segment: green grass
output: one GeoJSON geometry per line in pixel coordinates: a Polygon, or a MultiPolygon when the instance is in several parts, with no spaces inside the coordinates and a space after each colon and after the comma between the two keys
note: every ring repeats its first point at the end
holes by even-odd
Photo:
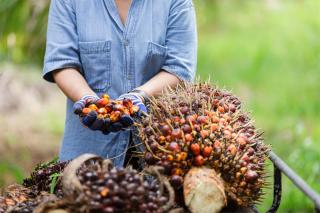
{"type": "MultiPolygon", "coordinates": [[[[320,41],[320,19],[315,18],[320,10],[320,1],[280,1],[280,6],[275,9],[269,8],[263,1],[246,1],[240,2],[228,0],[230,1],[219,1],[214,11],[209,4],[197,4],[199,31],[199,50],[198,73],[202,79],[207,79],[209,75],[212,82],[231,90],[242,98],[245,108],[250,110],[256,121],[256,125],[264,130],[266,142],[272,144],[274,151],[281,157],[316,190],[320,193],[320,148],[319,144],[320,138],[320,41]]],[[[313,204],[284,177],[283,196],[280,212],[313,212],[313,204]]],[[[263,211],[271,204],[272,193],[269,189],[266,200],[259,208],[263,211]]]]}

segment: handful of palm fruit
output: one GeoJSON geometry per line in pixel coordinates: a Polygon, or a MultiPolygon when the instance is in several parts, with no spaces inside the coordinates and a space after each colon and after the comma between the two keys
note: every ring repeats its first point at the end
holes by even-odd
{"type": "Polygon", "coordinates": [[[89,101],[83,106],[74,106],[74,113],[80,116],[83,124],[93,130],[99,130],[106,134],[112,132],[116,132],[129,127],[134,123],[133,117],[139,112],[139,107],[133,104],[132,100],[128,99],[118,100],[111,100],[107,94],[103,94],[101,99],[94,101],[89,101]]]}
{"type": "Polygon", "coordinates": [[[216,172],[217,179],[220,179],[229,202],[233,202],[240,206],[251,206],[261,199],[262,189],[265,184],[265,179],[264,164],[269,147],[263,143],[262,133],[257,130],[249,117],[241,108],[241,103],[238,98],[233,95],[229,92],[218,88],[207,83],[199,84],[186,84],[178,87],[174,90],[169,89],[161,95],[150,100],[149,111],[150,116],[144,117],[139,128],[140,136],[147,148],[145,155],[146,164],[163,166],[173,185],[178,190],[184,183],[185,176],[193,167],[208,167],[216,172]]]}

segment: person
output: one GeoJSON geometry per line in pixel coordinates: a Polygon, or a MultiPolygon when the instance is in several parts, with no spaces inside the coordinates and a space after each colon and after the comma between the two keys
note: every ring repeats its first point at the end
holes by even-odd
{"type": "Polygon", "coordinates": [[[195,12],[192,0],[97,0],[93,1],[83,0],[51,0],[48,23],[46,48],[43,72],[43,78],[50,82],[55,82],[67,97],[65,129],[59,156],[61,161],[70,160],[84,153],[92,153],[112,160],[117,167],[123,165],[125,157],[124,153],[128,147],[130,136],[130,131],[122,131],[105,135],[100,132],[91,130],[83,126],[72,110],[74,102],[97,98],[106,92],[112,99],[123,98],[131,98],[135,104],[139,105],[141,109],[145,107],[143,97],[157,95],[167,86],[173,87],[181,81],[190,81],[194,80],[197,58],[197,36],[195,12]]]}

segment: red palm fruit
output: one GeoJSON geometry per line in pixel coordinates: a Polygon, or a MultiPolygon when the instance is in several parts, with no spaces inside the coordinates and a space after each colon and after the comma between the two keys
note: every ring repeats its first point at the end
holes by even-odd
{"type": "Polygon", "coordinates": [[[198,117],[197,118],[197,123],[201,125],[204,124],[206,124],[208,121],[208,117],[206,116],[200,116],[198,117]]]}
{"type": "Polygon", "coordinates": [[[161,131],[164,136],[166,136],[170,134],[171,133],[171,129],[169,125],[164,125],[162,126],[161,127],[161,131]]]}
{"type": "Polygon", "coordinates": [[[131,108],[133,105],[133,103],[131,99],[125,98],[122,100],[123,107],[124,106],[127,108],[131,108]]]}
{"type": "Polygon", "coordinates": [[[86,115],[92,111],[90,108],[83,108],[82,110],[82,114],[86,115]]]}
{"type": "Polygon", "coordinates": [[[213,123],[219,123],[220,119],[216,116],[213,116],[211,119],[213,123]]]}
{"type": "Polygon", "coordinates": [[[234,104],[229,104],[229,110],[234,113],[236,110],[236,108],[234,104]]]}
{"type": "Polygon", "coordinates": [[[186,121],[189,123],[194,124],[196,123],[196,119],[192,116],[190,115],[186,117],[186,121]]]}
{"type": "Polygon", "coordinates": [[[185,137],[186,142],[190,142],[193,141],[193,136],[190,134],[186,134],[185,137]]]}
{"type": "Polygon", "coordinates": [[[214,148],[221,148],[221,142],[217,140],[214,142],[214,148]]]}
{"type": "Polygon", "coordinates": [[[194,161],[194,165],[198,166],[202,166],[205,162],[205,158],[204,160],[203,156],[199,155],[195,157],[194,161]]]}
{"type": "Polygon", "coordinates": [[[192,131],[192,129],[190,125],[186,124],[182,126],[182,131],[183,129],[184,133],[191,133],[192,131]]]}
{"type": "Polygon", "coordinates": [[[212,147],[210,146],[206,146],[203,148],[203,152],[202,153],[204,157],[209,157],[211,155],[212,151],[212,147]]]}
{"type": "Polygon", "coordinates": [[[246,154],[244,154],[241,159],[245,161],[245,162],[249,162],[250,160],[248,155],[246,154]]]}
{"type": "Polygon", "coordinates": [[[201,130],[200,133],[201,137],[204,139],[208,137],[210,133],[208,130],[201,130]]]}
{"type": "Polygon", "coordinates": [[[236,140],[240,147],[240,148],[244,148],[246,145],[247,144],[245,139],[242,137],[238,137],[237,140],[236,140]]]}
{"type": "Polygon", "coordinates": [[[103,107],[109,103],[109,99],[103,98],[102,98],[100,99],[96,102],[97,107],[98,106],[99,107],[103,107]]]}
{"type": "Polygon", "coordinates": [[[193,143],[193,145],[192,143],[190,147],[192,152],[194,155],[199,155],[200,153],[200,145],[197,143],[193,143]]]}
{"type": "Polygon", "coordinates": [[[110,118],[112,122],[116,122],[120,119],[121,113],[120,111],[112,111],[110,115],[110,118]]]}
{"type": "Polygon", "coordinates": [[[178,116],[174,116],[173,119],[173,121],[179,123],[180,121],[180,117],[178,116]]]}
{"type": "Polygon", "coordinates": [[[247,154],[248,152],[248,156],[252,156],[254,154],[255,150],[251,147],[249,149],[248,147],[247,154]]]}
{"type": "Polygon", "coordinates": [[[183,118],[181,118],[179,123],[181,124],[179,125],[182,125],[186,123],[186,120],[183,118]]]}
{"type": "Polygon", "coordinates": [[[258,177],[258,173],[255,171],[249,170],[245,173],[245,177],[246,181],[250,183],[255,181],[258,177]]]}
{"type": "Polygon", "coordinates": [[[219,102],[219,100],[218,99],[214,99],[212,102],[212,105],[217,106],[219,102]]]}
{"type": "Polygon", "coordinates": [[[110,113],[113,111],[113,107],[112,103],[109,102],[106,106],[105,104],[105,108],[109,114],[110,113]]]}
{"type": "Polygon", "coordinates": [[[90,104],[88,108],[90,108],[92,110],[97,111],[98,109],[98,107],[94,104],[90,104]]]}
{"type": "Polygon", "coordinates": [[[171,142],[169,145],[169,149],[174,152],[176,152],[180,150],[180,148],[179,144],[175,142],[171,142]]]}
{"type": "Polygon", "coordinates": [[[167,142],[171,142],[172,140],[172,139],[171,135],[167,135],[169,136],[166,136],[166,140],[167,142]]]}
{"type": "Polygon", "coordinates": [[[211,125],[211,132],[213,132],[217,130],[218,128],[218,124],[214,123],[212,124],[211,125]]]}
{"type": "Polygon", "coordinates": [[[234,155],[233,156],[237,153],[237,149],[235,145],[234,144],[230,144],[232,145],[229,145],[227,150],[232,154],[230,155],[234,155]]]}
{"type": "Polygon", "coordinates": [[[220,113],[224,113],[225,111],[224,107],[220,106],[219,105],[218,110],[220,113]]]}
{"type": "Polygon", "coordinates": [[[174,129],[171,134],[172,137],[176,139],[180,139],[182,135],[181,133],[181,129],[177,128],[178,129],[174,129]]]}

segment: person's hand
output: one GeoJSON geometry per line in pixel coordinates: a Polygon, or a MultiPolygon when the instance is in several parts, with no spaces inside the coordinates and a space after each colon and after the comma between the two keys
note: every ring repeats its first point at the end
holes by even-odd
{"type": "Polygon", "coordinates": [[[99,97],[96,95],[86,95],[84,96],[79,100],[74,103],[73,108],[74,113],[78,115],[82,113],[82,111],[88,104],[92,104],[97,103],[95,102],[99,100],[99,97]]]}
{"type": "Polygon", "coordinates": [[[124,129],[128,128],[134,124],[134,119],[130,116],[139,112],[138,106],[133,107],[134,105],[132,100],[128,98],[124,98],[120,100],[110,100],[108,95],[106,94],[100,98],[96,96],[85,96],[75,103],[73,107],[74,113],[78,115],[82,124],[92,130],[96,131],[100,131],[104,134],[108,134],[111,132],[117,132],[124,129]]]}
{"type": "Polygon", "coordinates": [[[118,99],[119,100],[128,99],[132,100],[132,103],[137,106],[139,107],[139,114],[148,114],[148,113],[147,109],[145,105],[146,97],[142,95],[140,90],[133,90],[132,92],[126,93],[121,95],[118,99]]]}

